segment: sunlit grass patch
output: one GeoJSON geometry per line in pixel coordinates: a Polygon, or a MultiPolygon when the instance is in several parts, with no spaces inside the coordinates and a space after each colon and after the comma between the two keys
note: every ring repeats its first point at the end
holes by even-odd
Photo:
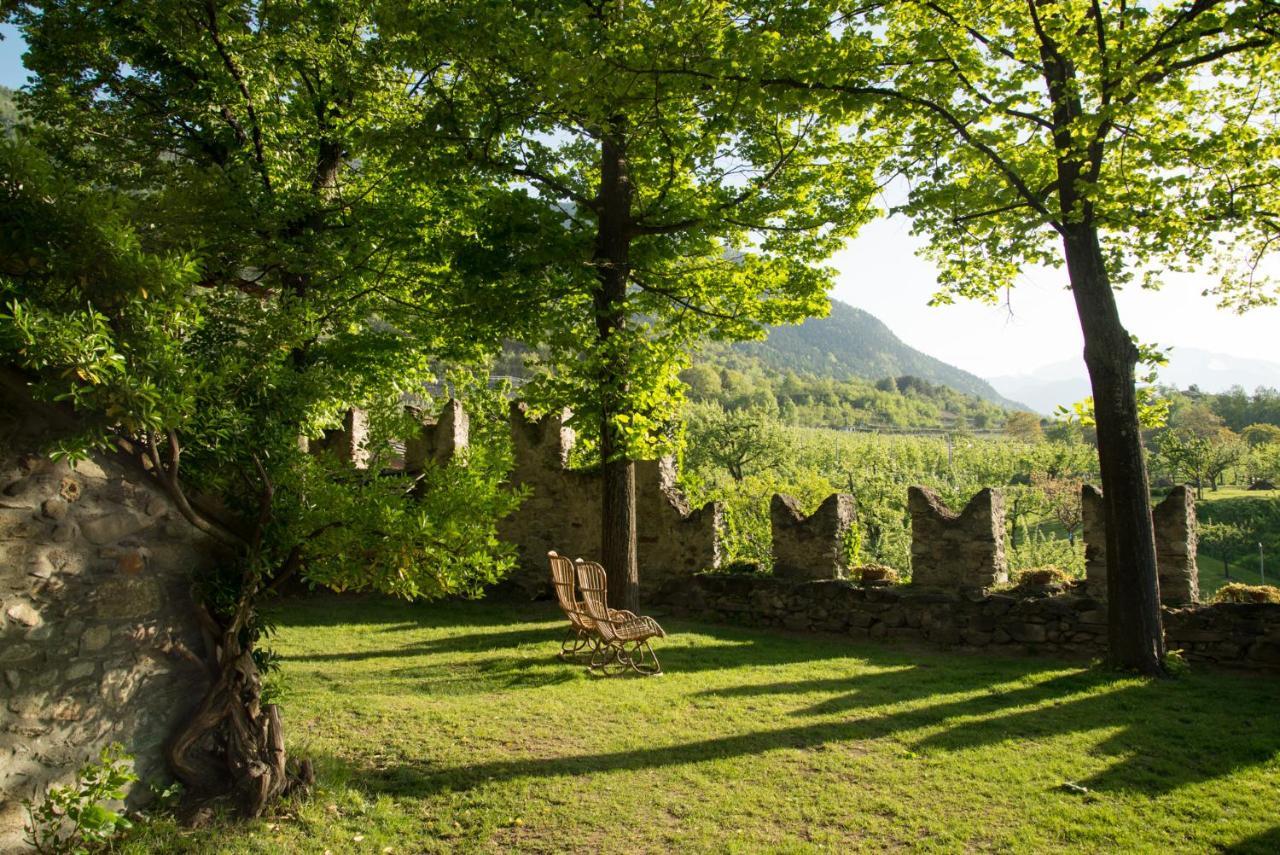
{"type": "Polygon", "coordinates": [[[1275,851],[1280,836],[1275,806],[1280,793],[1280,686],[1271,678],[1197,671],[1176,680],[1147,681],[1047,659],[993,658],[881,646],[836,638],[747,631],[664,618],[670,636],[658,648],[668,674],[662,678],[602,679],[554,657],[563,628],[554,611],[538,604],[446,603],[427,606],[324,597],[292,603],[281,612],[278,647],[288,688],[286,722],[292,751],[316,757],[321,783],[313,798],[266,820],[185,832],[160,824],[130,844],[134,851],[266,852],[649,851],[1013,850],[1275,851]]]}

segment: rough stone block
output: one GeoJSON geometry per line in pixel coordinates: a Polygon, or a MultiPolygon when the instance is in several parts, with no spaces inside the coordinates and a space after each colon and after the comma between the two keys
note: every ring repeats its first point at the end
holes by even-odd
{"type": "Polygon", "coordinates": [[[848,566],[845,544],[855,516],[853,496],[846,494],[833,494],[826,499],[812,515],[805,517],[794,498],[777,493],[771,501],[771,520],[773,543],[774,572],[779,578],[816,580],[845,578],[848,566]]]}
{"type": "MultiPolygon", "coordinates": [[[[1196,524],[1194,494],[1181,484],[1174,488],[1164,500],[1152,509],[1161,603],[1169,607],[1199,602],[1196,524]]],[[[1087,590],[1091,596],[1103,599],[1107,597],[1106,537],[1105,506],[1102,492],[1089,484],[1082,487],[1082,525],[1085,548],[1087,590]]]]}
{"type": "Polygon", "coordinates": [[[1007,581],[1008,575],[1004,549],[1004,512],[1003,493],[988,487],[976,494],[959,514],[948,509],[935,491],[913,485],[908,492],[908,503],[912,528],[912,583],[917,587],[941,589],[984,589],[1007,581]]]}

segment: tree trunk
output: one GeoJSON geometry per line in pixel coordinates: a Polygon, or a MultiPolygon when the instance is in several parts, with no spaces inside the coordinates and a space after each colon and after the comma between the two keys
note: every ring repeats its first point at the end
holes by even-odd
{"type": "Polygon", "coordinates": [[[1095,228],[1087,224],[1067,224],[1064,242],[1068,273],[1085,341],[1084,354],[1092,385],[1106,525],[1109,654],[1112,665],[1152,675],[1164,673],[1164,645],[1159,598],[1155,546],[1147,475],[1139,426],[1135,382],[1138,351],[1121,322],[1095,228]]]}
{"type": "Polygon", "coordinates": [[[215,679],[193,715],[174,736],[167,749],[168,764],[196,804],[215,798],[230,798],[244,817],[259,817],[274,800],[295,787],[310,787],[315,777],[309,761],[303,761],[297,774],[288,773],[281,718],[276,704],[261,704],[261,677],[252,656],[252,647],[241,646],[241,631],[251,610],[251,595],[242,599],[235,618],[227,628],[220,628],[202,611],[207,623],[206,641],[212,645],[210,669],[215,679]]]}
{"type": "Polygon", "coordinates": [[[601,140],[601,171],[597,239],[593,258],[598,284],[593,294],[598,344],[602,355],[598,389],[601,407],[602,515],[602,562],[609,579],[609,600],[616,607],[635,611],[639,606],[639,580],[637,554],[635,474],[617,418],[624,412],[629,369],[625,343],[615,340],[626,328],[632,192],[627,163],[625,118],[613,117],[601,140]]]}

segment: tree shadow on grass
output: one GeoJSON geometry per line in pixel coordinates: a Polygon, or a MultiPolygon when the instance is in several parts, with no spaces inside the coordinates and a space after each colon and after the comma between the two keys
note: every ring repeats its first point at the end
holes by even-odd
{"type": "Polygon", "coordinates": [[[1244,839],[1226,847],[1222,850],[1225,855],[1274,855],[1280,851],[1280,825],[1253,836],[1244,839]]]}
{"type": "MultiPolygon", "coordinates": [[[[930,696],[928,688],[902,690],[892,684],[911,680],[911,675],[895,671],[758,687],[760,693],[811,692],[840,687],[861,697],[827,709],[852,717],[728,735],[666,746],[549,758],[517,758],[446,768],[413,764],[361,773],[370,788],[402,796],[427,796],[443,790],[467,790],[493,780],[568,776],[605,772],[659,769],[758,754],[779,749],[811,749],[834,744],[874,740],[923,729],[941,728],[940,732],[902,743],[918,752],[961,751],[1009,741],[1023,742],[1033,752],[1038,739],[1071,732],[1119,728],[1090,751],[1118,758],[1106,770],[1078,783],[1096,791],[1133,791],[1153,796],[1269,762],[1280,743],[1280,723],[1266,717],[1267,693],[1261,685],[1243,688],[1232,701],[1241,716],[1248,716],[1250,736],[1223,738],[1221,715],[1175,712],[1179,690],[1167,681],[1117,681],[1114,675],[1092,671],[1074,672],[1006,690],[998,688],[978,696],[900,709],[881,709],[930,696]]],[[[1034,665],[999,673],[999,678],[1034,673],[1034,665]]],[[[829,714],[811,706],[804,715],[829,714]]],[[[747,687],[731,692],[747,696],[747,687]]]]}

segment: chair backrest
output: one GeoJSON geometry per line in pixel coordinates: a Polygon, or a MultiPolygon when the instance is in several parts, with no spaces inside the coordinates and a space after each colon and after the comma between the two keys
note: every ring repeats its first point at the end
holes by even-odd
{"type": "Polygon", "coordinates": [[[559,605],[566,616],[575,627],[586,629],[592,629],[592,622],[583,612],[575,592],[575,569],[572,561],[551,550],[548,555],[553,586],[559,605]]]}
{"type": "Polygon", "coordinates": [[[576,563],[578,589],[582,596],[582,604],[587,614],[595,623],[597,630],[607,642],[614,637],[611,619],[607,605],[607,576],[603,567],[595,562],[578,559],[576,563]]]}

